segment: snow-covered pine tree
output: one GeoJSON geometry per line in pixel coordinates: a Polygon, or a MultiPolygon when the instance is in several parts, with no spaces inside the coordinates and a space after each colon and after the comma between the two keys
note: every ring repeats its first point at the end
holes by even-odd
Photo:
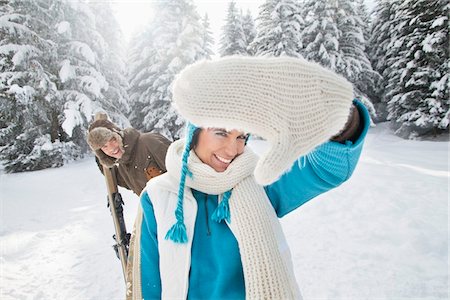
{"type": "Polygon", "coordinates": [[[301,51],[301,54],[308,60],[317,62],[323,66],[334,71],[338,71],[339,66],[343,64],[343,55],[339,50],[339,42],[341,34],[337,26],[337,9],[338,5],[337,0],[307,0],[303,7],[303,11],[305,23],[305,27],[301,34],[301,42],[304,47],[301,51]]]}
{"type": "Polygon", "coordinates": [[[389,99],[386,96],[386,89],[388,80],[395,72],[392,64],[395,63],[395,59],[391,59],[390,56],[396,57],[395,53],[392,48],[395,44],[397,32],[396,31],[396,27],[400,20],[395,13],[400,2],[400,0],[377,0],[373,15],[370,32],[370,38],[368,44],[368,57],[370,58],[374,71],[381,75],[375,87],[374,96],[372,96],[374,106],[377,112],[377,121],[385,121],[387,116],[387,103],[389,99]]]}
{"type": "Polygon", "coordinates": [[[55,84],[56,78],[51,72],[53,62],[56,56],[56,46],[50,38],[52,16],[50,10],[53,1],[35,0],[26,1],[13,0],[0,2],[0,11],[0,126],[0,156],[7,172],[17,172],[59,166],[63,164],[62,150],[73,147],[73,144],[63,145],[59,141],[62,130],[58,123],[58,116],[54,109],[54,104],[58,102],[59,95],[55,84]]]}
{"type": "Polygon", "coordinates": [[[143,121],[147,112],[146,108],[150,105],[149,100],[153,91],[152,83],[158,75],[156,66],[153,64],[153,60],[157,58],[157,52],[158,50],[153,43],[154,38],[154,22],[151,22],[142,30],[133,36],[129,44],[129,54],[127,62],[127,70],[129,86],[128,95],[129,93],[131,111],[129,119],[133,127],[145,131],[149,131],[154,128],[148,126],[151,124],[144,124],[143,121]]]}
{"type": "MultiPolygon", "coordinates": [[[[413,17],[406,15],[410,12],[401,6],[403,1],[393,2],[397,5],[392,5],[392,31],[386,53],[384,58],[387,66],[383,74],[385,82],[383,98],[386,100],[387,120],[391,120],[391,123],[395,124],[395,121],[392,121],[390,116],[392,112],[392,108],[389,107],[394,95],[400,93],[402,88],[399,86],[403,72],[409,59],[405,55],[406,48],[405,36],[407,36],[410,30],[408,24],[413,17]]],[[[396,125],[400,126],[402,124],[398,123],[396,125]]]]}
{"type": "Polygon", "coordinates": [[[202,28],[199,15],[191,1],[185,0],[167,0],[155,3],[155,9],[158,13],[145,32],[141,36],[141,40],[132,45],[130,59],[130,98],[133,111],[139,110],[140,114],[135,113],[132,117],[133,126],[144,131],[155,131],[175,140],[181,136],[185,121],[177,113],[171,105],[171,85],[175,75],[187,65],[191,64],[197,60],[205,57],[205,53],[202,47],[202,28]]]}
{"type": "Polygon", "coordinates": [[[449,127],[450,107],[448,90],[449,86],[449,27],[448,23],[449,9],[449,1],[437,0],[410,0],[401,2],[396,13],[400,16],[404,16],[405,20],[397,26],[398,35],[396,43],[398,50],[393,60],[397,61],[398,70],[395,76],[391,77],[389,83],[391,99],[388,103],[388,119],[398,126],[397,134],[412,138],[420,135],[433,134],[444,131],[448,133],[449,127]]]}
{"type": "Polygon", "coordinates": [[[57,84],[61,97],[60,113],[59,120],[68,140],[72,141],[80,148],[81,154],[88,150],[87,144],[85,140],[86,130],[96,111],[104,111],[119,125],[128,126],[129,122],[124,114],[128,108],[128,97],[126,91],[127,84],[124,75],[124,66],[122,62],[120,44],[121,32],[108,2],[101,3],[64,0],[53,0],[57,4],[52,6],[52,10],[55,11],[54,24],[54,35],[53,40],[58,44],[58,56],[56,73],[59,79],[57,84]]]}
{"type": "Polygon", "coordinates": [[[260,7],[259,14],[257,18],[257,34],[253,42],[250,47],[256,55],[261,55],[278,56],[282,55],[293,56],[300,56],[300,50],[302,47],[300,38],[300,34],[304,26],[304,22],[301,13],[300,5],[297,1],[291,0],[266,0],[260,7]]]}
{"type": "Polygon", "coordinates": [[[208,16],[209,15],[205,13],[205,14],[201,22],[202,22],[202,31],[201,35],[202,43],[202,48],[204,53],[200,55],[206,59],[210,59],[214,52],[212,51],[212,47],[214,43],[214,39],[213,39],[211,30],[210,29],[210,24],[208,16]]]}
{"type": "Polygon", "coordinates": [[[366,43],[367,44],[370,38],[370,31],[371,21],[369,12],[366,4],[366,0],[357,0],[355,6],[356,4],[356,12],[362,22],[360,25],[363,33],[364,39],[366,43]]]}
{"type": "Polygon", "coordinates": [[[2,113],[0,119],[0,155],[6,170],[12,172],[34,170],[62,165],[66,161],[78,158],[86,151],[85,132],[88,122],[97,108],[109,112],[110,104],[104,93],[110,89],[103,72],[111,70],[103,65],[107,62],[106,44],[101,34],[97,32],[95,20],[101,21],[100,15],[95,18],[86,3],[61,0],[32,0],[26,1],[12,0],[2,2],[0,20],[0,91],[2,113]]]}
{"type": "Polygon", "coordinates": [[[123,42],[124,38],[120,26],[115,17],[110,2],[89,2],[89,7],[95,14],[95,26],[107,45],[104,49],[104,54],[100,63],[102,73],[108,83],[108,88],[104,93],[104,101],[102,101],[102,109],[106,111],[111,119],[117,124],[123,128],[131,126],[126,116],[127,116],[130,110],[128,92],[127,94],[128,82],[125,73],[126,68],[124,59],[125,55],[124,43],[123,42]]]}
{"type": "Polygon", "coordinates": [[[347,78],[354,85],[356,97],[362,100],[364,104],[368,107],[372,115],[376,114],[370,98],[374,93],[375,86],[379,78],[379,74],[373,71],[371,63],[368,58],[367,54],[365,50],[367,44],[364,35],[363,30],[365,26],[359,15],[355,2],[351,0],[337,0],[337,27],[340,32],[339,43],[339,51],[342,55],[342,64],[337,66],[337,72],[347,78]]]}
{"type": "Polygon", "coordinates": [[[242,17],[237,8],[236,3],[232,0],[229,4],[226,17],[225,24],[222,28],[222,33],[221,35],[219,52],[221,56],[236,55],[247,55],[247,50],[246,37],[244,33],[242,21],[242,17]]]}
{"type": "Polygon", "coordinates": [[[353,84],[356,98],[357,96],[368,108],[371,114],[375,116],[375,109],[372,104],[370,99],[373,94],[379,75],[373,69],[365,51],[366,45],[363,32],[364,24],[358,13],[355,1],[345,0],[308,0],[304,6],[303,13],[305,20],[306,26],[302,33],[301,43],[305,46],[301,52],[306,59],[317,62],[323,66],[330,69],[343,76],[353,84]]]}
{"type": "Polygon", "coordinates": [[[266,45],[273,45],[274,43],[269,36],[266,38],[266,34],[272,31],[273,25],[272,21],[271,14],[274,11],[275,5],[274,1],[266,0],[263,4],[259,6],[259,10],[258,15],[256,18],[256,35],[253,41],[250,45],[249,48],[253,55],[258,55],[258,52],[264,52],[269,51],[269,47],[266,45]]]}
{"type": "Polygon", "coordinates": [[[342,64],[337,66],[337,71],[346,77],[349,81],[357,84],[357,80],[364,67],[371,69],[370,63],[364,52],[365,46],[365,42],[361,26],[362,21],[356,13],[356,8],[350,0],[338,0],[336,25],[340,32],[339,43],[339,50],[343,55],[342,64]]]}
{"type": "MultiPolygon", "coordinates": [[[[370,38],[370,30],[372,21],[366,4],[366,0],[357,0],[356,5],[356,12],[361,21],[360,27],[362,31],[365,43],[365,57],[369,60],[371,68],[368,70],[364,70],[362,73],[363,78],[369,78],[368,84],[364,79],[360,80],[362,85],[360,90],[364,91],[367,96],[370,100],[371,105],[366,105],[369,107],[371,114],[375,121],[379,120],[380,115],[375,104],[380,102],[378,90],[380,83],[382,80],[381,75],[374,69],[372,60],[370,58],[370,52],[369,54],[370,44],[369,42],[370,38]]],[[[368,101],[365,103],[368,104],[368,101]]]]}
{"type": "Polygon", "coordinates": [[[57,34],[56,40],[58,44],[59,72],[59,80],[58,88],[62,94],[64,108],[62,117],[63,121],[62,126],[64,130],[77,145],[85,145],[84,152],[88,149],[85,141],[86,129],[95,111],[100,110],[105,103],[105,93],[108,89],[109,85],[103,73],[101,62],[103,61],[106,52],[107,44],[96,28],[94,13],[90,10],[88,5],[84,2],[62,1],[58,22],[55,26],[57,34]]]}
{"type": "Polygon", "coordinates": [[[244,16],[241,11],[242,19],[242,26],[245,38],[245,42],[247,49],[247,54],[251,56],[254,55],[254,54],[250,46],[256,36],[256,29],[254,21],[252,16],[250,10],[247,10],[247,12],[244,16]]]}

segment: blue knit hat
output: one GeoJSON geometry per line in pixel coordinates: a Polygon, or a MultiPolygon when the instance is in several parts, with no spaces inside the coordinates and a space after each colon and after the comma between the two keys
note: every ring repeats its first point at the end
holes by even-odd
{"type": "MultiPolygon", "coordinates": [[[[188,122],[186,127],[185,144],[183,151],[181,173],[178,194],[177,206],[175,211],[176,223],[170,228],[165,237],[166,241],[168,238],[176,243],[187,243],[187,238],[186,227],[184,223],[183,204],[186,176],[193,177],[192,173],[188,170],[188,160],[192,141],[195,131],[201,129],[188,122]]],[[[232,190],[229,190],[224,193],[221,201],[211,217],[213,221],[220,223],[224,220],[230,223],[230,212],[228,203],[232,190]]]]}

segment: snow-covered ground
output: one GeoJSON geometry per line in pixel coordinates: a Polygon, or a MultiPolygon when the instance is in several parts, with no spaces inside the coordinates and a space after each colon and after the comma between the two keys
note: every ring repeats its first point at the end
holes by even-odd
{"type": "MultiPolygon", "coordinates": [[[[448,241],[449,143],[445,142],[406,141],[393,136],[383,124],[370,130],[361,160],[352,178],[342,186],[313,200],[282,220],[292,253],[298,281],[305,299],[448,299],[448,241]]],[[[106,204],[106,190],[104,181],[91,157],[60,168],[19,174],[0,174],[0,207],[1,211],[0,244],[0,299],[124,299],[124,288],[121,266],[112,249],[113,226],[106,204]]],[[[130,229],[138,203],[138,197],[125,190],[121,190],[124,199],[127,224],[130,229]]],[[[259,152],[261,143],[252,143],[259,152]]]]}

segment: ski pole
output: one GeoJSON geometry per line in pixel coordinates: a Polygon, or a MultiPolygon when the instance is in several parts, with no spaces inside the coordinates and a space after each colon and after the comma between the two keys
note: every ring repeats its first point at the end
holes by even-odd
{"type": "Polygon", "coordinates": [[[103,166],[103,169],[108,191],[108,202],[113,220],[115,230],[115,234],[113,237],[117,244],[113,246],[121,262],[124,279],[126,284],[127,280],[126,275],[127,259],[128,253],[128,234],[126,233],[126,229],[123,214],[122,203],[122,199],[120,194],[118,191],[114,169],[103,166]]]}

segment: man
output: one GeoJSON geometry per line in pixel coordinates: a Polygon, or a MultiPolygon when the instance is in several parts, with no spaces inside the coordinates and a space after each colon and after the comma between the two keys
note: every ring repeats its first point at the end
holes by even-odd
{"type": "MultiPolygon", "coordinates": [[[[108,120],[106,114],[98,113],[94,122],[89,126],[87,138],[87,142],[96,155],[97,162],[104,166],[116,168],[117,184],[132,191],[139,196],[148,180],[161,174],[166,172],[165,159],[167,149],[171,142],[162,135],[155,133],[141,133],[133,128],[120,129],[115,124],[108,120]]],[[[99,165],[101,171],[101,166],[99,165]]]]}

